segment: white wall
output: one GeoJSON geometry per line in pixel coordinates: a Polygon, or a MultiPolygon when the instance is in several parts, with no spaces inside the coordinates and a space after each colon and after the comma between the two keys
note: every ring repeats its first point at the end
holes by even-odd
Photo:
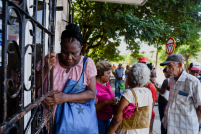
{"type": "Polygon", "coordinates": [[[56,22],[55,37],[55,52],[58,53],[60,52],[60,40],[62,31],[64,31],[67,24],[66,22],[65,22],[61,20],[65,20],[68,21],[69,15],[68,17],[69,12],[69,8],[67,7],[68,3],[68,0],[57,0],[57,6],[63,6],[64,10],[63,8],[63,11],[57,11],[56,14],[56,22]]]}
{"type": "MultiPolygon", "coordinates": [[[[32,56],[28,53],[32,53],[32,50],[30,46],[25,54],[24,59],[25,57],[24,62],[24,81],[25,87],[26,89],[30,89],[31,85],[31,81],[29,81],[29,77],[31,76],[31,70],[32,56]]],[[[27,46],[29,44],[33,44],[33,38],[30,34],[29,30],[33,30],[33,26],[32,26],[31,22],[27,21],[25,29],[25,46],[27,46]]],[[[25,91],[24,89],[24,106],[26,106],[31,103],[31,91],[25,91]]],[[[31,111],[29,111],[24,117],[24,129],[25,129],[28,122],[31,116],[31,111]]],[[[30,7],[32,4],[33,6],[33,0],[27,0],[27,3],[28,7],[30,7]]],[[[28,11],[31,16],[33,15],[33,8],[29,8],[28,9],[28,11]]],[[[30,127],[27,134],[31,134],[31,127],[30,127]]]]}
{"type": "MultiPolygon", "coordinates": [[[[58,53],[60,52],[60,39],[62,31],[65,30],[66,22],[62,21],[62,19],[68,21],[68,13],[67,0],[57,0],[57,6],[63,6],[64,10],[62,11],[57,11],[56,14],[56,19],[55,38],[55,52],[58,53]]],[[[31,60],[32,62],[31,55],[28,53],[32,53],[30,46],[25,55],[25,59],[24,74],[24,80],[26,89],[29,89],[31,86],[31,81],[28,81],[29,78],[31,74],[31,60]]],[[[28,44],[32,44],[33,42],[32,36],[30,35],[29,30],[32,29],[32,24],[29,22],[28,21],[26,25],[25,42],[25,46],[28,44]]],[[[24,91],[24,106],[25,106],[31,103],[31,91],[24,91]]],[[[47,9],[46,10],[46,27],[48,30],[49,20],[49,6],[50,5],[46,4],[47,9]]],[[[31,111],[24,116],[24,129],[29,120],[31,115],[31,111]]],[[[48,53],[48,34],[45,34],[45,55],[49,54],[48,53]]],[[[41,36],[38,35],[42,33],[37,32],[37,42],[41,42],[41,36]]],[[[28,7],[30,7],[30,5],[33,5],[33,0],[27,0],[28,7]]],[[[33,13],[33,8],[30,8],[29,10],[29,14],[32,15],[33,13]]],[[[41,11],[38,11],[38,17],[41,17],[42,13],[41,11]]],[[[31,134],[31,127],[30,126],[28,133],[26,134],[31,134]]]]}

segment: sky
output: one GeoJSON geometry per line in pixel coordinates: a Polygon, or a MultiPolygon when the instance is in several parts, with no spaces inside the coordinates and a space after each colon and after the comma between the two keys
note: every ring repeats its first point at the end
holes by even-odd
{"type": "MultiPolygon", "coordinates": [[[[120,46],[118,48],[119,52],[120,50],[120,55],[123,55],[125,53],[131,52],[127,50],[126,49],[127,44],[123,41],[123,37],[119,38],[122,40],[120,46]]],[[[153,47],[155,46],[149,46],[145,43],[142,43],[142,49],[141,47],[140,52],[145,51],[143,52],[147,53],[153,50],[155,50],[157,49],[153,47]]]]}

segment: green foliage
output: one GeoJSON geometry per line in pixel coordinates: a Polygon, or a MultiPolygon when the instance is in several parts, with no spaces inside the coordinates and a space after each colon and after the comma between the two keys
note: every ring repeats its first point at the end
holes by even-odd
{"type": "Polygon", "coordinates": [[[116,62],[122,61],[126,58],[123,56],[118,54],[121,52],[114,47],[119,46],[120,42],[118,41],[116,42],[108,41],[108,44],[104,45],[103,46],[92,49],[91,48],[88,54],[89,57],[92,57],[95,63],[99,61],[105,60],[109,60],[111,62],[117,61],[116,62]]]}
{"type": "Polygon", "coordinates": [[[193,44],[185,45],[178,47],[180,48],[176,50],[176,52],[181,54],[183,55],[187,55],[190,57],[188,58],[193,58],[197,59],[199,57],[197,57],[199,52],[201,51],[201,42],[199,39],[198,41],[194,41],[193,44]]]}
{"type": "Polygon", "coordinates": [[[196,12],[201,11],[201,1],[196,0],[196,1],[187,0],[183,1],[177,0],[169,0],[161,1],[150,0],[143,6],[137,6],[131,5],[117,4],[102,2],[91,2],[84,0],[76,0],[75,5],[75,23],[79,24],[83,35],[84,41],[82,52],[83,55],[87,55],[93,58],[106,59],[118,60],[120,59],[119,53],[116,49],[119,45],[119,37],[122,36],[124,37],[124,41],[128,44],[127,49],[132,51],[134,55],[139,53],[140,47],[140,43],[135,40],[140,38],[140,41],[145,41],[150,45],[154,45],[161,51],[162,47],[166,42],[169,37],[174,37],[177,43],[177,47],[184,44],[188,44],[194,40],[197,40],[199,35],[197,33],[201,27],[200,21],[201,17],[195,14],[190,14],[182,12],[176,12],[173,9],[189,12],[195,11],[196,12]],[[109,40],[112,39],[113,43],[109,40]]]}
{"type": "Polygon", "coordinates": [[[150,58],[149,55],[148,55],[144,53],[140,53],[136,54],[135,52],[135,54],[132,52],[128,53],[126,53],[124,54],[125,60],[126,61],[130,60],[130,64],[134,64],[134,63],[138,62],[140,57],[146,57],[147,59],[147,63],[152,63],[154,66],[154,62],[156,62],[150,58]]]}
{"type": "MultiPolygon", "coordinates": [[[[183,55],[185,59],[185,66],[187,61],[187,65],[190,61],[190,59],[194,58],[195,59],[199,58],[197,57],[199,52],[201,51],[201,38],[200,40],[194,41],[193,44],[185,45],[180,46],[175,49],[174,53],[178,53],[183,55]]],[[[161,63],[165,61],[167,59],[168,55],[167,53],[166,55],[166,49],[167,48],[163,47],[163,50],[160,51],[159,56],[159,63],[161,63]]],[[[188,68],[188,65],[185,67],[188,68]]]]}

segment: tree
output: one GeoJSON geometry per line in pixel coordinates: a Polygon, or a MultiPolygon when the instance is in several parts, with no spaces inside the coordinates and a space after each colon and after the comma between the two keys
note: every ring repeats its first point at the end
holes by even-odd
{"type": "Polygon", "coordinates": [[[195,58],[195,59],[199,58],[197,57],[199,52],[201,51],[201,41],[194,41],[194,43],[187,46],[188,45],[184,45],[180,47],[179,48],[176,52],[182,54],[185,59],[186,65],[186,70],[188,73],[188,64],[189,64],[188,62],[190,58],[195,58]]]}
{"type": "MultiPolygon", "coordinates": [[[[127,49],[131,50],[133,53],[137,54],[139,53],[140,45],[135,39],[140,39],[140,41],[146,41],[150,45],[165,44],[167,38],[171,37],[175,38],[178,46],[182,44],[186,44],[187,41],[196,38],[198,38],[196,32],[193,38],[188,29],[195,29],[199,30],[201,26],[199,21],[200,17],[196,14],[201,8],[200,6],[201,2],[188,0],[184,1],[176,0],[168,0],[164,1],[160,0],[159,1],[149,0],[144,6],[138,7],[140,6],[117,4],[101,2],[91,2],[84,0],[76,0],[75,5],[75,22],[80,26],[83,36],[84,40],[82,52],[83,55],[88,55],[90,48],[93,51],[98,52],[94,50],[100,51],[105,48],[104,45],[108,47],[112,44],[110,40],[112,39],[114,43],[113,43],[112,47],[116,48],[119,44],[118,38],[121,36],[124,36],[124,40],[128,45],[127,49]],[[195,14],[191,14],[183,13],[186,12],[191,12],[195,10],[195,14]],[[184,11],[182,12],[176,12],[173,9],[184,11]]],[[[109,55],[104,52],[100,52],[98,56],[108,58],[112,56],[117,56],[119,51],[111,51],[109,55]]]]}
{"type": "Polygon", "coordinates": [[[119,46],[120,42],[120,40],[116,42],[108,41],[108,44],[104,45],[100,46],[102,47],[97,47],[93,49],[90,49],[88,55],[88,56],[92,57],[95,63],[102,60],[109,60],[110,62],[117,61],[115,62],[122,61],[126,58],[124,56],[120,55],[119,56],[120,51],[114,47],[119,46]]]}
{"type": "MultiPolygon", "coordinates": [[[[189,60],[192,58],[198,59],[197,58],[199,57],[197,57],[199,52],[201,51],[201,40],[196,40],[198,41],[194,41],[192,44],[186,45],[186,44],[176,48],[176,51],[175,49],[174,53],[178,53],[182,55],[183,55],[183,56],[185,59],[185,65],[187,73],[188,71],[189,60]]],[[[168,55],[167,53],[166,55],[166,51],[165,46],[162,51],[158,54],[160,55],[159,58],[160,63],[164,62],[167,59],[168,55]]]]}

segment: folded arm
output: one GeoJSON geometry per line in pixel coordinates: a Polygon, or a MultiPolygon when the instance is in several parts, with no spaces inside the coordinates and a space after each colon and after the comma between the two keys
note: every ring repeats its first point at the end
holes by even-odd
{"type": "Polygon", "coordinates": [[[84,103],[90,100],[91,100],[95,99],[96,91],[96,80],[95,76],[90,79],[90,84],[87,86],[85,91],[79,93],[73,94],[67,94],[60,92],[57,91],[52,94],[43,101],[48,105],[55,105],[60,104],[65,102],[80,103],[84,103]]]}

